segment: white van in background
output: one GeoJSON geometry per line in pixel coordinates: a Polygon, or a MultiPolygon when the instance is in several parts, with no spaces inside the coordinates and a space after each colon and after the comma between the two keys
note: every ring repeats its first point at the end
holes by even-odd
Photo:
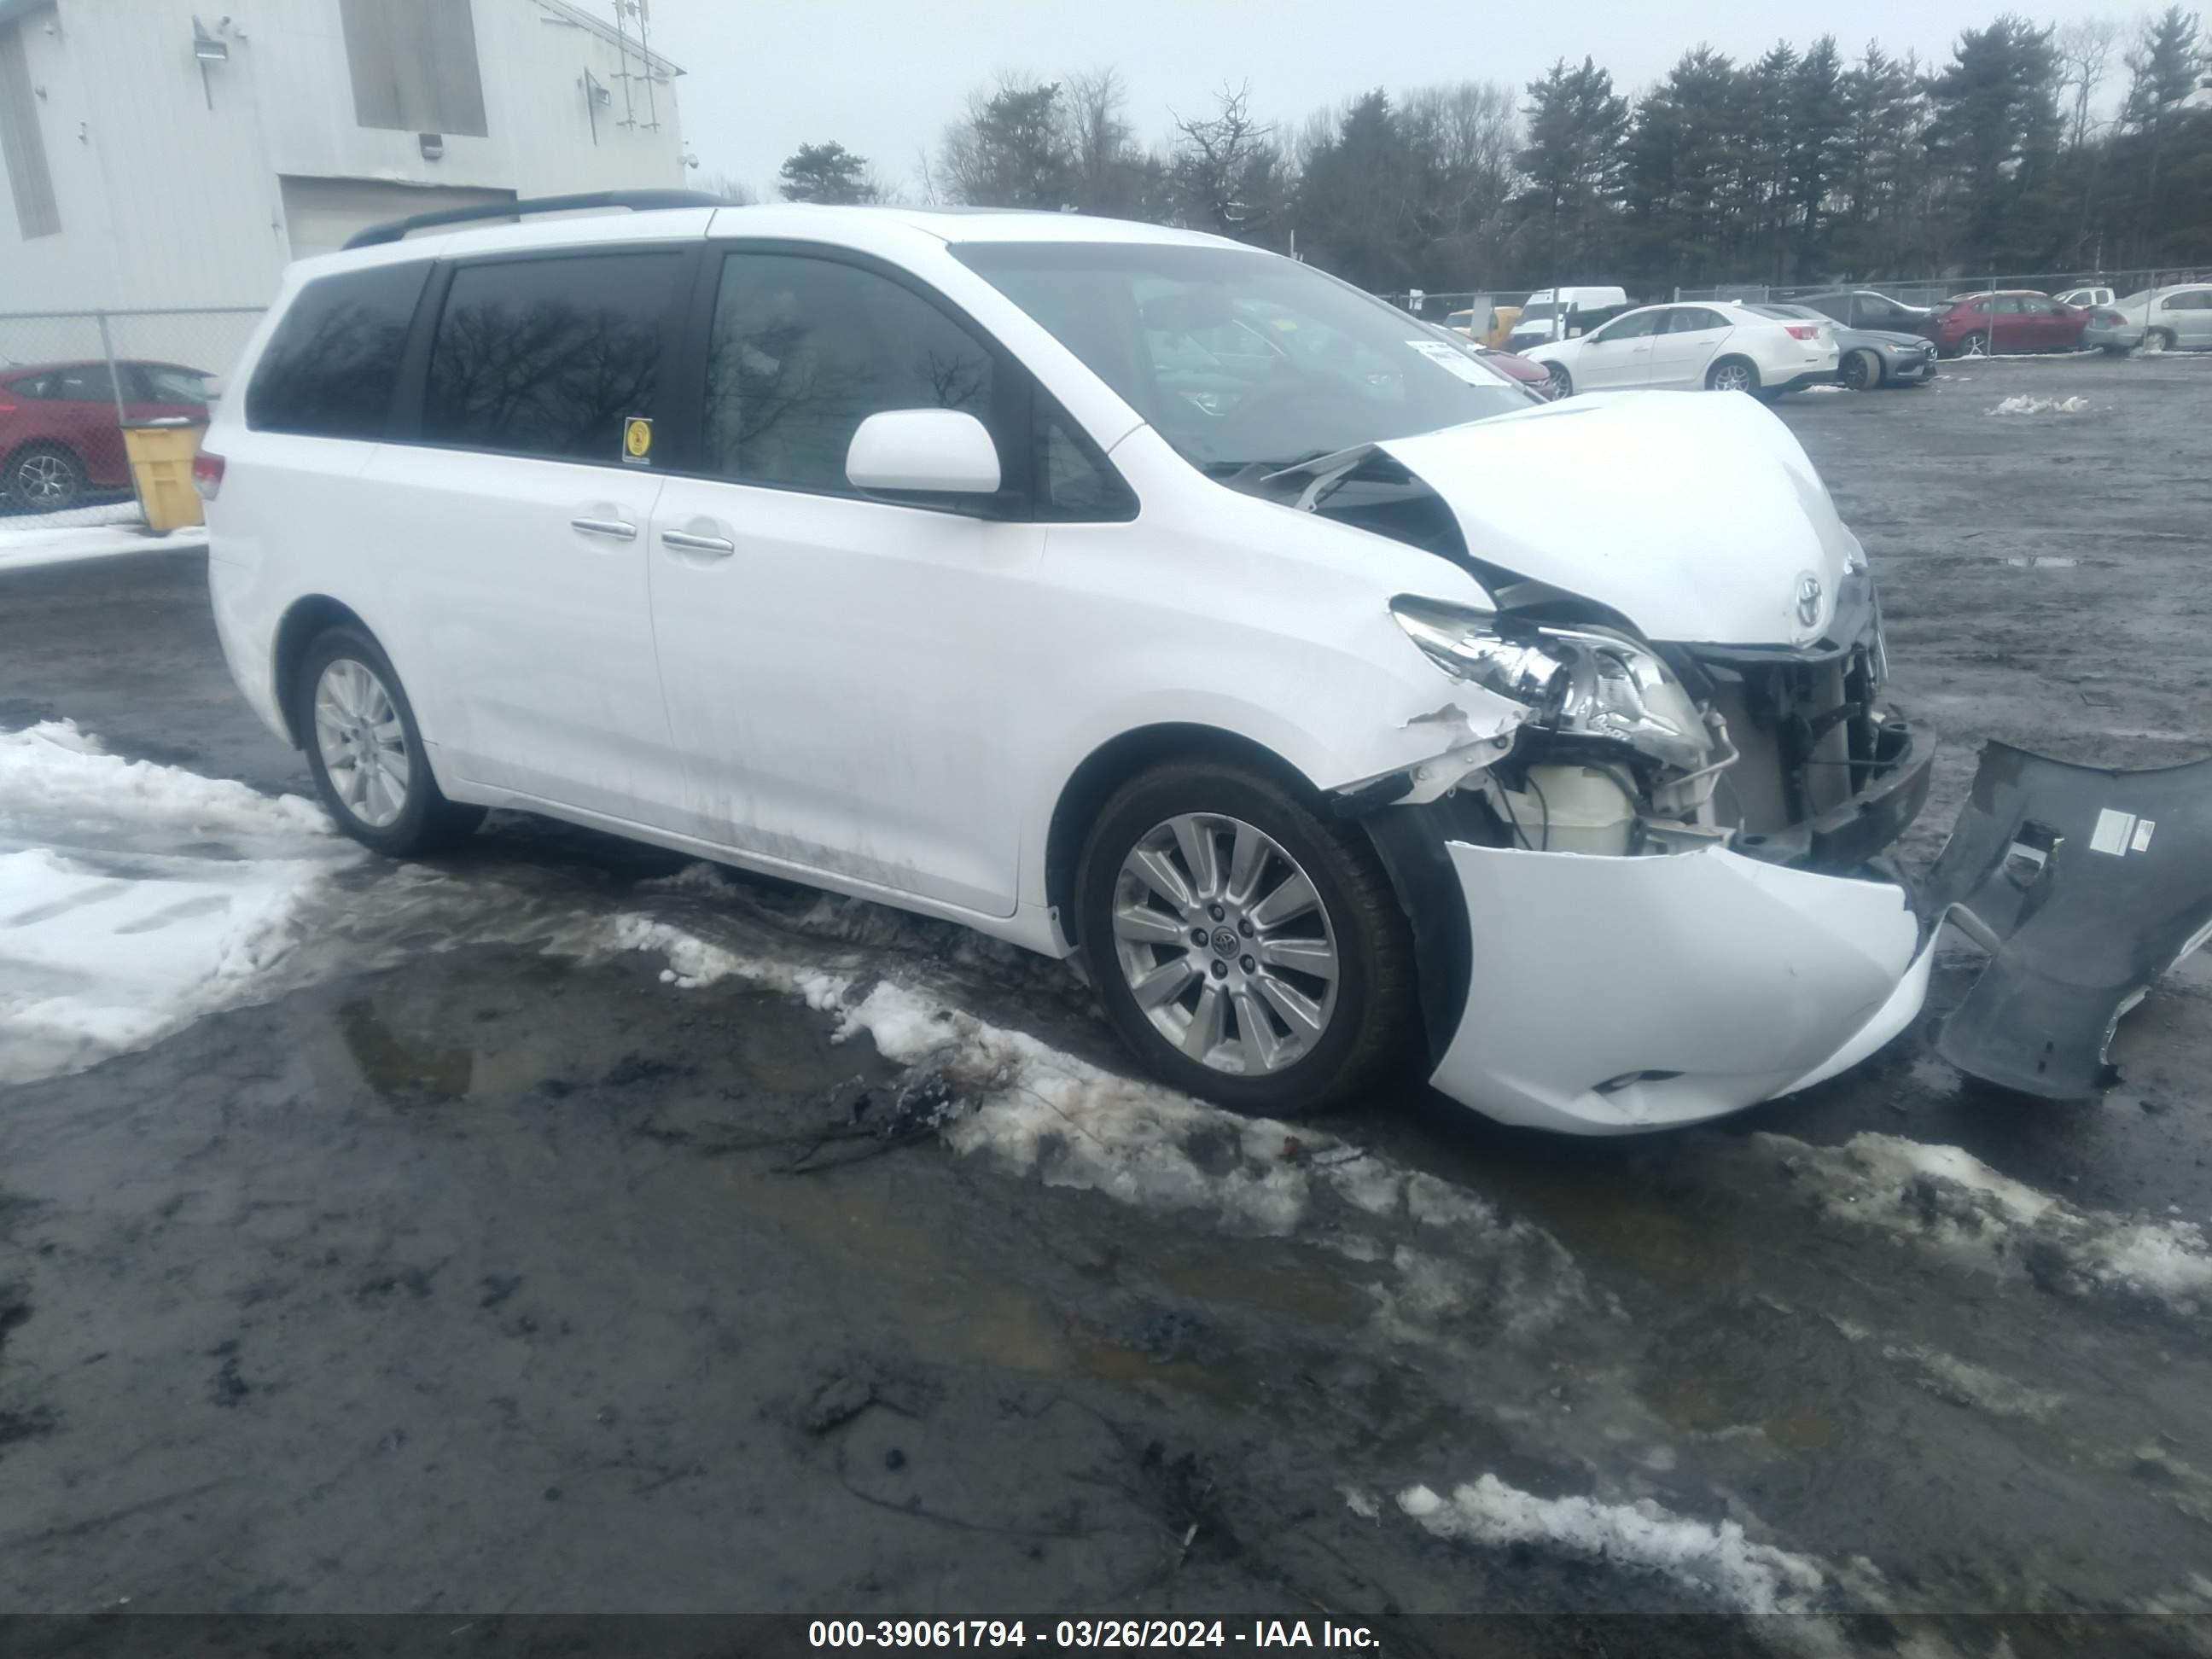
{"type": "Polygon", "coordinates": [[[1577,337],[1630,307],[1625,290],[1620,287],[1571,286],[1536,291],[1529,295],[1509,338],[1507,349],[1516,352],[1536,344],[1577,337]]]}

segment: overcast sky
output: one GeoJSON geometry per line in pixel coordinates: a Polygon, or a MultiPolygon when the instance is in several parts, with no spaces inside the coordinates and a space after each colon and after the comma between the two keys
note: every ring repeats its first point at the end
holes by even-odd
{"type": "MultiPolygon", "coordinates": [[[[1170,131],[1170,111],[1202,112],[1221,83],[1249,82],[1255,112],[1293,129],[1311,110],[1378,85],[1393,89],[1467,77],[1526,83],[1560,58],[1595,57],[1625,93],[1650,82],[1700,40],[1741,58],[1788,36],[1801,46],[1825,31],[1835,33],[1848,58],[1874,38],[1890,51],[1944,58],[1960,27],[1979,27],[2006,9],[2004,0],[1709,1],[1676,7],[1643,0],[1525,0],[1516,4],[1434,0],[649,0],[653,44],[687,71],[678,87],[684,131],[705,173],[722,173],[770,198],[781,161],[801,143],[835,140],[868,157],[884,180],[912,195],[918,188],[917,154],[931,151],[970,90],[1011,70],[1048,78],[1109,64],[1123,71],[1139,139],[1160,140],[1170,131]]],[[[2016,6],[2039,18],[2110,15],[2132,23],[2142,4],[2075,3],[2057,11],[2016,6]]]]}

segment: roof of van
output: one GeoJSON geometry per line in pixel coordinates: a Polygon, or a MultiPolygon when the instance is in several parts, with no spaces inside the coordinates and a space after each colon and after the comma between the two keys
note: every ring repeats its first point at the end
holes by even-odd
{"type": "Polygon", "coordinates": [[[1102,242],[1241,248],[1246,245],[1210,234],[1128,221],[1066,213],[949,207],[845,206],[780,203],[744,206],[678,208],[502,220],[423,232],[403,240],[380,243],[297,262],[303,267],[335,268],[402,260],[605,243],[693,240],[710,234],[854,242],[861,246],[887,239],[924,239],[933,243],[1102,242]]]}

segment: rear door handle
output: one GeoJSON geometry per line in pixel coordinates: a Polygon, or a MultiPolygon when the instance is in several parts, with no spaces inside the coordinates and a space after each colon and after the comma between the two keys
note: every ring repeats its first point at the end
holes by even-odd
{"type": "Polygon", "coordinates": [[[675,530],[664,530],[659,536],[664,545],[672,550],[726,556],[732,555],[736,550],[734,541],[725,538],[699,535],[675,530]]]}
{"type": "Polygon", "coordinates": [[[635,525],[626,521],[585,517],[571,519],[572,528],[579,532],[627,541],[635,539],[637,532],[635,525]]]}

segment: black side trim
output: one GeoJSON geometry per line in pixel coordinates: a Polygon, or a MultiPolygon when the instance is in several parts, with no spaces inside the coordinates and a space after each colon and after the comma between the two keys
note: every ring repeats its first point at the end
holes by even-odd
{"type": "Polygon", "coordinates": [[[618,207],[639,211],[693,207],[720,207],[731,205],[725,198],[701,191],[680,189],[611,191],[532,198],[432,211],[369,226],[356,233],[343,246],[345,251],[398,241],[416,230],[465,223],[506,220],[538,214],[618,207]]]}

